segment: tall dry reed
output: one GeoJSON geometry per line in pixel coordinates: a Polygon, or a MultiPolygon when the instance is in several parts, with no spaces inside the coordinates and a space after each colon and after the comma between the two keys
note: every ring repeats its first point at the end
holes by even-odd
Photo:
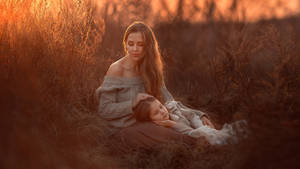
{"type": "Polygon", "coordinates": [[[101,138],[102,122],[94,112],[95,108],[94,91],[99,84],[99,72],[105,71],[101,64],[101,58],[96,58],[95,53],[101,44],[104,31],[104,24],[101,18],[95,17],[96,5],[91,1],[51,1],[25,0],[21,1],[11,0],[0,1],[0,42],[1,112],[1,157],[1,168],[101,168],[114,165],[100,153],[102,149],[97,145],[98,141],[106,137],[101,138]]]}

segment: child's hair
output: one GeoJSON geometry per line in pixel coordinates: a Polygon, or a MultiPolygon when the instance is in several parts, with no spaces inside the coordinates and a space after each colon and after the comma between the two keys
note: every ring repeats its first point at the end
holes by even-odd
{"type": "Polygon", "coordinates": [[[150,109],[151,111],[150,107],[152,102],[156,100],[156,98],[154,97],[149,97],[145,99],[140,101],[139,102],[135,107],[133,107],[134,116],[137,121],[141,122],[152,121],[150,117],[150,109]]]}

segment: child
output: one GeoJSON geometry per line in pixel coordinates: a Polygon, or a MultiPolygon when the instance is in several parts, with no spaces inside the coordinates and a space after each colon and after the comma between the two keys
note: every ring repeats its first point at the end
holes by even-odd
{"type": "Polygon", "coordinates": [[[173,101],[166,102],[163,106],[155,97],[149,97],[140,101],[133,109],[134,115],[137,121],[143,122],[144,121],[152,121],[157,124],[163,126],[170,127],[181,133],[189,135],[193,137],[198,138],[204,136],[208,142],[212,145],[222,145],[230,143],[237,143],[238,139],[238,135],[242,133],[244,134],[246,130],[245,129],[246,121],[244,120],[235,122],[231,124],[225,124],[220,131],[207,126],[202,124],[204,123],[199,119],[203,116],[207,116],[206,114],[198,110],[188,108],[179,102],[173,101]]]}

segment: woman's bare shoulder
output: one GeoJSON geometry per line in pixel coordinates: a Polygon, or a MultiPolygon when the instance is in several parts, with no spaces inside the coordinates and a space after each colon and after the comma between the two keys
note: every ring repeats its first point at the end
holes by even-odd
{"type": "Polygon", "coordinates": [[[122,64],[121,60],[119,60],[111,64],[106,74],[106,76],[110,76],[114,77],[118,76],[116,77],[122,77],[123,75],[123,66],[120,64],[122,64]]]}

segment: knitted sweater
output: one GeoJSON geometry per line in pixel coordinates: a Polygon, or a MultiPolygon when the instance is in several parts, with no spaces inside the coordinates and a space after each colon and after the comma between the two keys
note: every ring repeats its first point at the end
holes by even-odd
{"type": "MultiPolygon", "coordinates": [[[[100,98],[100,102],[98,111],[100,115],[100,117],[107,121],[109,126],[113,133],[119,129],[130,126],[136,122],[135,118],[133,116],[132,106],[132,102],[135,98],[138,93],[145,93],[144,83],[140,77],[119,77],[105,76],[103,82],[100,87],[96,91],[96,95],[100,98]]],[[[164,83],[161,90],[164,102],[174,100],[172,95],[169,92],[164,83]]]]}

